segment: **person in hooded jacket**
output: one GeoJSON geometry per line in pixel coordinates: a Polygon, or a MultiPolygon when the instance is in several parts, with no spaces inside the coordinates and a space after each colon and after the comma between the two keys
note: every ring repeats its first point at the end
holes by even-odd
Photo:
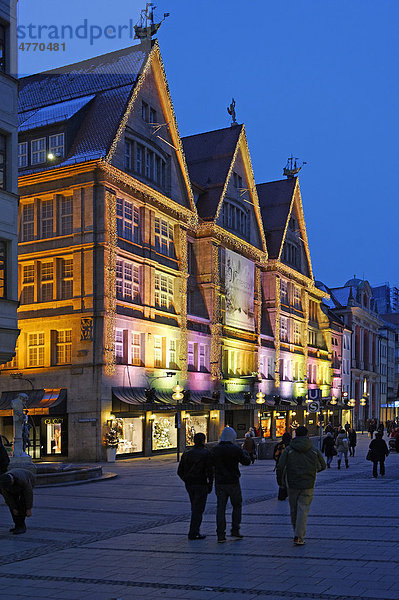
{"type": "Polygon", "coordinates": [[[242,539],[243,537],[240,532],[241,517],[242,511],[242,497],[239,479],[241,475],[238,464],[251,465],[251,459],[247,452],[235,444],[236,438],[236,433],[234,429],[227,426],[222,432],[219,443],[211,449],[212,462],[215,470],[215,491],[217,499],[217,511],[216,518],[218,543],[226,542],[226,510],[227,502],[229,498],[232,505],[232,517],[231,536],[236,539],[242,539]]]}
{"type": "Polygon", "coordinates": [[[331,432],[328,432],[326,436],[323,440],[321,452],[324,453],[327,459],[327,468],[330,468],[331,463],[333,459],[334,455],[336,455],[335,444],[333,436],[331,432]]]}
{"type": "Polygon", "coordinates": [[[336,438],[335,442],[337,453],[337,466],[340,470],[341,466],[342,457],[344,457],[345,463],[345,467],[348,468],[349,466],[348,458],[349,442],[345,430],[341,429],[336,438]]]}
{"type": "Polygon", "coordinates": [[[299,426],[296,430],[296,436],[286,448],[280,458],[276,468],[277,480],[279,487],[285,481],[287,485],[292,525],[294,530],[294,544],[299,546],[305,543],[306,526],[308,514],[313,497],[313,493],[317,472],[326,469],[326,465],[323,456],[319,450],[314,448],[311,441],[308,436],[308,432],[307,428],[303,426],[299,426]]]}
{"type": "Polygon", "coordinates": [[[374,438],[371,442],[369,446],[371,453],[373,465],[373,477],[376,478],[378,477],[377,467],[379,462],[380,466],[380,475],[383,476],[385,475],[385,459],[389,454],[388,446],[382,436],[382,432],[377,431],[374,438]]]}

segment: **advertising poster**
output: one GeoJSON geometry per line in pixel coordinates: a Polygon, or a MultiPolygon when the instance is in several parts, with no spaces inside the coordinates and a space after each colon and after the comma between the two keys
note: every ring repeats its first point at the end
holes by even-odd
{"type": "Polygon", "coordinates": [[[236,328],[254,331],[254,264],[247,259],[227,249],[225,251],[225,321],[226,325],[236,328]]]}

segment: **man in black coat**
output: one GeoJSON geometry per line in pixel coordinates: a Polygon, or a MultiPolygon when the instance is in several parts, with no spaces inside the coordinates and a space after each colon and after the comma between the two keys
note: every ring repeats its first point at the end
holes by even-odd
{"type": "Polygon", "coordinates": [[[15,468],[4,474],[0,475],[0,490],[9,509],[15,526],[9,530],[14,534],[18,535],[26,532],[25,518],[30,517],[32,513],[33,497],[33,488],[35,481],[35,476],[28,470],[19,468],[15,468]]]}
{"type": "Polygon", "coordinates": [[[251,460],[249,454],[244,450],[235,444],[236,436],[235,430],[229,427],[225,427],[220,437],[220,441],[211,451],[212,459],[215,469],[215,490],[217,498],[217,535],[219,543],[226,542],[226,519],[225,512],[229,497],[232,505],[232,521],[231,536],[237,539],[242,539],[243,537],[240,533],[240,529],[242,506],[242,497],[240,484],[239,480],[240,476],[239,463],[243,465],[251,465],[251,460]]]}
{"type": "Polygon", "coordinates": [[[385,475],[385,458],[389,455],[389,451],[385,440],[383,440],[381,432],[376,432],[375,437],[371,442],[369,446],[371,453],[373,465],[373,477],[376,478],[378,477],[377,467],[379,462],[380,465],[380,475],[383,476],[385,475]]]}
{"type": "Polygon", "coordinates": [[[205,447],[205,435],[197,432],[194,436],[194,447],[184,452],[182,455],[177,472],[179,477],[183,480],[190,498],[191,506],[191,519],[188,539],[193,540],[200,540],[205,538],[205,535],[200,534],[200,528],[202,520],[202,516],[205,509],[208,494],[212,491],[213,479],[213,471],[210,452],[205,447]]]}

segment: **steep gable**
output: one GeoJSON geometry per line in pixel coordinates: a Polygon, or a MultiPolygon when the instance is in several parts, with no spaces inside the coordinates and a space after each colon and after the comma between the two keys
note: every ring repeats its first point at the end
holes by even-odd
{"type": "Polygon", "coordinates": [[[263,221],[270,258],[278,260],[313,280],[313,277],[306,228],[298,179],[293,178],[257,185],[257,188],[263,221]]]}
{"type": "Polygon", "coordinates": [[[194,199],[172,102],[158,45],[155,41],[144,69],[128,101],[107,159],[110,164],[124,171],[186,207],[195,210],[194,199]]]}

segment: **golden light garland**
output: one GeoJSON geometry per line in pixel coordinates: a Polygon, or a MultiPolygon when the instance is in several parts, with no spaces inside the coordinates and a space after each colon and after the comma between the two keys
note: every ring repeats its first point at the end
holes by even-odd
{"type": "Polygon", "coordinates": [[[255,285],[256,301],[255,299],[256,313],[255,330],[257,335],[256,348],[255,358],[254,371],[259,372],[259,365],[261,349],[261,323],[262,305],[261,282],[261,271],[259,266],[255,266],[255,285]]]}
{"type": "Polygon", "coordinates": [[[304,322],[305,330],[303,349],[304,355],[304,378],[307,378],[308,370],[307,372],[308,362],[308,342],[309,320],[309,296],[307,292],[305,292],[303,299],[304,322]]]}
{"type": "Polygon", "coordinates": [[[185,382],[187,379],[187,371],[188,365],[187,361],[188,345],[187,322],[187,283],[189,274],[188,269],[187,242],[187,231],[180,226],[178,230],[180,262],[180,293],[181,291],[180,299],[180,352],[179,361],[181,382],[185,382]]]}
{"type": "Polygon", "coordinates": [[[211,347],[210,356],[211,378],[214,380],[219,380],[222,378],[222,374],[220,366],[221,350],[221,333],[222,329],[221,320],[220,278],[219,273],[219,246],[216,244],[211,242],[212,246],[212,278],[214,283],[213,290],[213,311],[211,325],[211,347]]]}
{"type": "Polygon", "coordinates": [[[105,266],[105,307],[104,332],[105,374],[109,376],[115,374],[114,341],[114,335],[116,316],[116,263],[117,241],[117,226],[116,203],[116,196],[108,191],[105,191],[105,221],[106,241],[104,250],[105,266]]]}

